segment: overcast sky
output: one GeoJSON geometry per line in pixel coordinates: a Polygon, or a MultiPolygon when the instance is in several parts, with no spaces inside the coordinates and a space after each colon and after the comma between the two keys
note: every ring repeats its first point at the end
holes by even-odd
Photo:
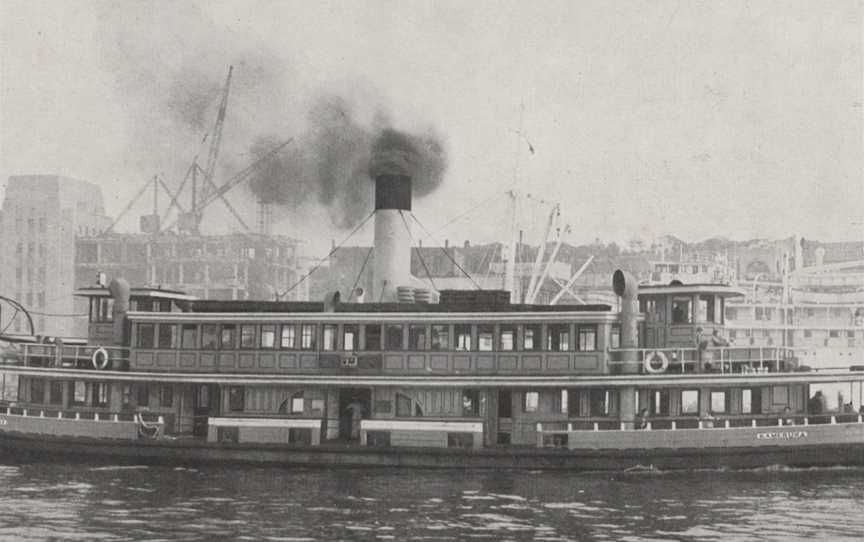
{"type": "MultiPolygon", "coordinates": [[[[228,64],[236,66],[218,176],[223,180],[250,162],[249,146],[258,138],[285,139],[309,131],[309,109],[320,96],[339,96],[359,124],[385,121],[405,131],[434,129],[445,140],[449,163],[442,188],[415,203],[414,215],[435,233],[461,212],[480,206],[436,235],[438,241],[505,239],[506,191],[514,186],[540,200],[561,203],[562,222],[572,225],[571,241],[616,240],[672,234],[685,239],[805,236],[824,240],[862,239],[864,200],[862,118],[862,9],[860,1],[802,2],[789,1],[509,2],[38,2],[1,1],[0,179],[17,174],[57,173],[95,182],[103,188],[109,214],[117,214],[145,180],[157,172],[176,187],[195,153],[207,154],[201,140],[212,124],[228,64]]],[[[276,209],[278,231],[324,244],[347,233],[332,226],[328,211],[307,205],[276,209]]],[[[255,225],[255,209],[249,189],[238,189],[233,199],[250,224],[255,225]]],[[[543,204],[526,205],[525,229],[538,232],[543,204]]],[[[219,208],[207,227],[232,228],[219,208]]],[[[131,229],[150,201],[124,223],[131,229]]]]}

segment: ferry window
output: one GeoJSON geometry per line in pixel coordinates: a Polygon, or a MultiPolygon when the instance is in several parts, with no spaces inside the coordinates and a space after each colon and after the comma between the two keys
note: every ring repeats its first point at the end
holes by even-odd
{"type": "Polygon", "coordinates": [[[596,325],[580,325],[578,328],[578,351],[596,351],[596,325]]]}
{"type": "Polygon", "coordinates": [[[236,347],[235,339],[236,331],[236,326],[232,324],[226,324],[221,327],[220,340],[220,348],[230,350],[236,347]]]}
{"type": "Polygon", "coordinates": [[[840,332],[841,331],[834,329],[836,330],[830,330],[829,333],[829,337],[832,338],[839,338],[840,332]]]}
{"type": "Polygon", "coordinates": [[[18,392],[19,390],[19,380],[18,375],[12,374],[0,374],[0,399],[12,402],[13,401],[17,401],[19,396],[18,392]]]}
{"type": "Polygon", "coordinates": [[[90,313],[90,322],[113,322],[113,299],[107,297],[105,298],[91,298],[90,313]]]}
{"type": "Polygon", "coordinates": [[[804,337],[807,338],[812,338],[812,330],[808,329],[805,329],[804,332],[804,337]]]}
{"type": "Polygon", "coordinates": [[[499,390],[498,395],[498,418],[512,418],[512,392],[509,390],[499,390]]]}
{"type": "Polygon", "coordinates": [[[171,312],[172,308],[172,304],[171,300],[162,300],[158,301],[158,311],[161,312],[171,312]]]}
{"type": "Polygon", "coordinates": [[[128,408],[131,404],[131,385],[126,384],[122,386],[121,395],[121,400],[123,408],[128,408]]]}
{"type": "Polygon", "coordinates": [[[160,406],[169,408],[173,406],[173,387],[170,385],[164,385],[161,387],[160,402],[160,406]]]}
{"type": "Polygon", "coordinates": [[[322,350],[328,351],[332,351],[336,349],[336,325],[332,324],[324,324],[322,334],[322,350]]]}
{"type": "Polygon", "coordinates": [[[674,297],[672,300],[672,324],[687,324],[692,322],[692,318],[691,299],[688,297],[674,297]]]}
{"type": "Polygon", "coordinates": [[[742,392],[742,413],[747,414],[761,414],[762,410],[761,405],[761,394],[759,389],[744,389],[742,392]]]}
{"type": "Polygon", "coordinates": [[[202,332],[201,349],[214,350],[218,348],[220,330],[218,325],[212,324],[202,325],[202,332]]]}
{"type": "Polygon", "coordinates": [[[610,415],[611,411],[611,399],[609,390],[601,389],[591,389],[589,392],[589,416],[596,417],[601,417],[610,415]]]}
{"type": "Polygon", "coordinates": [[[500,351],[513,351],[515,347],[515,336],[516,338],[515,328],[512,326],[501,326],[500,332],[499,347],[500,351]]]}
{"type": "Polygon", "coordinates": [[[109,397],[109,390],[108,383],[102,382],[97,382],[92,385],[92,405],[94,406],[103,407],[108,405],[109,397]]]}
{"type": "Polygon", "coordinates": [[[150,349],[155,347],[155,328],[154,324],[138,324],[138,348],[146,348],[150,349]]]}
{"type": "Polygon", "coordinates": [[[402,350],[402,325],[394,324],[389,324],[385,326],[386,348],[388,350],[402,350]]]}
{"type": "Polygon", "coordinates": [[[613,324],[610,331],[610,347],[614,349],[617,348],[621,348],[621,326],[618,324],[613,324]]]}
{"type": "Polygon", "coordinates": [[[241,386],[230,386],[228,396],[229,402],[229,410],[235,412],[242,411],[244,410],[245,394],[245,388],[241,386]]]}
{"type": "Polygon", "coordinates": [[[725,391],[712,391],[710,397],[711,404],[710,405],[710,413],[725,413],[728,411],[727,394],[725,391]]]}
{"type": "Polygon", "coordinates": [[[365,327],[365,336],[366,340],[365,344],[366,350],[375,351],[381,350],[381,325],[371,325],[367,324],[365,327]]]}
{"type": "Polygon", "coordinates": [[[455,349],[462,351],[471,351],[471,326],[466,324],[464,325],[458,325],[454,326],[455,339],[455,349]]]}
{"type": "Polygon", "coordinates": [[[494,326],[490,325],[478,325],[478,351],[492,351],[494,343],[494,326]]]}
{"type": "Polygon", "coordinates": [[[357,349],[356,341],[358,334],[358,326],[351,324],[347,324],[343,326],[343,344],[342,349],[348,351],[352,351],[357,349]]]}
{"type": "Polygon", "coordinates": [[[304,411],[304,392],[299,392],[292,395],[291,402],[291,414],[302,414],[304,411]]]}
{"type": "Polygon", "coordinates": [[[30,387],[30,401],[33,403],[40,403],[44,402],[45,396],[45,380],[38,378],[31,378],[30,387]]]}
{"type": "Polygon", "coordinates": [[[524,393],[523,400],[523,412],[529,413],[538,411],[539,401],[539,392],[533,391],[529,391],[524,393]]]}
{"type": "Polygon", "coordinates": [[[296,327],[292,324],[284,324],[281,329],[281,347],[285,349],[292,349],[296,348],[296,327]]]}
{"type": "Polygon", "coordinates": [[[177,327],[173,324],[159,324],[158,329],[158,348],[168,349],[169,348],[173,349],[177,347],[177,327]]]}
{"type": "Polygon", "coordinates": [[[240,348],[255,348],[255,325],[240,325],[240,348]]]}
{"type": "Polygon", "coordinates": [[[312,350],[316,349],[316,336],[315,338],[316,326],[313,324],[302,324],[301,327],[301,349],[306,350],[312,350]]]}
{"type": "Polygon", "coordinates": [[[524,330],[523,349],[527,351],[541,350],[541,324],[526,324],[524,330]]]}
{"type": "Polygon", "coordinates": [[[152,299],[148,298],[142,298],[137,300],[137,310],[143,312],[152,312],[153,308],[153,303],[152,299]]]}
{"type": "Polygon", "coordinates": [[[262,325],[260,333],[260,348],[271,349],[275,347],[276,325],[262,325]]]}
{"type": "Polygon", "coordinates": [[[713,295],[699,295],[699,320],[705,322],[715,322],[715,304],[713,295]]]}
{"type": "Polygon", "coordinates": [[[195,349],[197,346],[197,325],[193,324],[183,324],[181,331],[181,348],[186,349],[195,349]]]}
{"type": "Polygon", "coordinates": [[[72,405],[84,405],[86,401],[86,387],[85,382],[81,381],[74,381],[69,384],[72,405]]]}
{"type": "Polygon", "coordinates": [[[569,395],[568,390],[562,389],[558,394],[553,396],[555,400],[554,408],[552,409],[556,412],[564,414],[568,413],[569,403],[569,395]]]}
{"type": "Polygon", "coordinates": [[[658,390],[653,392],[650,399],[650,412],[655,415],[662,416],[667,416],[670,414],[669,403],[669,392],[665,390],[658,390]]]}
{"type": "Polygon", "coordinates": [[[149,402],[150,398],[149,393],[149,386],[146,384],[140,384],[140,382],[137,386],[137,406],[141,407],[145,407],[149,406],[149,402]]]}
{"type": "Polygon", "coordinates": [[[63,382],[58,380],[53,380],[50,382],[49,397],[49,403],[56,405],[61,405],[63,401],[63,382]]]}
{"type": "Polygon", "coordinates": [[[463,390],[462,399],[462,417],[478,417],[480,414],[480,394],[479,390],[463,390]]]}
{"type": "Polygon", "coordinates": [[[412,399],[404,394],[396,393],[396,417],[411,417],[412,413],[412,399]]]}
{"type": "Polygon", "coordinates": [[[681,390],[681,415],[697,415],[699,412],[699,390],[681,390]]]}
{"type": "Polygon", "coordinates": [[[547,350],[552,351],[565,351],[569,350],[569,326],[565,324],[552,324],[548,326],[547,343],[547,350]]]}
{"type": "Polygon", "coordinates": [[[202,385],[197,388],[196,401],[196,408],[209,408],[209,390],[208,386],[202,385]]]}
{"type": "Polygon", "coordinates": [[[733,307],[727,307],[726,310],[726,319],[731,321],[737,319],[737,309],[733,307]]]}
{"type": "Polygon", "coordinates": [[[409,350],[415,351],[420,350],[426,350],[427,346],[426,339],[427,329],[425,325],[409,325],[409,350]]]}
{"type": "Polygon", "coordinates": [[[431,350],[449,350],[449,326],[445,325],[431,325],[431,350]]]}

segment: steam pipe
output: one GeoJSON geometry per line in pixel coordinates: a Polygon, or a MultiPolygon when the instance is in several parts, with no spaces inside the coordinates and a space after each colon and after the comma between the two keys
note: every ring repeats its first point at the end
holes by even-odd
{"type": "Polygon", "coordinates": [[[130,287],[127,281],[122,278],[114,278],[110,283],[108,289],[114,301],[112,310],[113,328],[113,334],[112,338],[114,346],[124,346],[126,342],[126,316],[129,309],[130,295],[130,287]]]}
{"type": "Polygon", "coordinates": [[[622,361],[627,362],[622,367],[622,373],[639,373],[637,347],[638,349],[638,317],[639,313],[638,294],[638,285],[634,276],[627,272],[619,269],[613,273],[613,290],[621,299],[621,348],[625,350],[622,356],[622,361]]]}

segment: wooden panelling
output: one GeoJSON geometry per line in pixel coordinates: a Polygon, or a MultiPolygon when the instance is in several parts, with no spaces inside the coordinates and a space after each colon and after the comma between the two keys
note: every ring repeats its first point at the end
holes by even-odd
{"type": "Polygon", "coordinates": [[[541,368],[542,358],[540,355],[522,355],[522,369],[526,371],[537,371],[541,368]]]}
{"type": "Polygon", "coordinates": [[[181,368],[196,368],[196,354],[192,352],[181,352],[179,355],[179,364],[181,368]]]}
{"type": "Polygon", "coordinates": [[[388,355],[383,356],[384,368],[390,370],[400,370],[404,369],[403,362],[403,357],[400,355],[388,355]]]}
{"type": "Polygon", "coordinates": [[[280,353],[278,358],[279,362],[279,369],[296,369],[298,366],[298,358],[297,354],[291,353],[280,353]]]}
{"type": "Polygon", "coordinates": [[[518,369],[519,363],[519,357],[516,355],[508,355],[504,356],[500,356],[498,360],[498,369],[504,371],[514,371],[518,369]]]}
{"type": "Polygon", "coordinates": [[[592,354],[584,353],[579,353],[574,356],[573,369],[576,371],[596,371],[599,367],[601,353],[592,354]]]}
{"type": "Polygon", "coordinates": [[[430,362],[430,368],[434,370],[444,371],[448,370],[448,360],[447,356],[433,356],[430,362]]]}
{"type": "Polygon", "coordinates": [[[154,354],[151,352],[137,352],[135,360],[136,366],[141,367],[152,367],[154,364],[154,354]]]}
{"type": "Polygon", "coordinates": [[[238,367],[242,369],[249,369],[255,367],[255,354],[249,353],[240,353],[238,356],[238,367]]]}
{"type": "Polygon", "coordinates": [[[156,364],[158,367],[162,367],[166,368],[175,367],[177,362],[177,354],[174,352],[157,352],[156,357],[156,364]]]}
{"type": "MultiPolygon", "coordinates": [[[[487,354],[482,354],[475,357],[475,368],[478,370],[488,370],[495,367],[495,356],[487,354]]],[[[454,356],[454,360],[459,358],[461,356],[454,356]]],[[[465,367],[466,370],[471,367],[465,367]]]]}
{"type": "Polygon", "coordinates": [[[546,360],[546,369],[550,371],[554,371],[559,372],[569,370],[570,360],[570,355],[566,354],[564,355],[560,355],[550,354],[546,360]]]}
{"type": "MultiPolygon", "coordinates": [[[[235,354],[231,353],[221,353],[217,355],[218,368],[222,370],[233,370],[236,366],[236,358],[235,354]]],[[[202,353],[202,365],[204,355],[202,353]]]]}
{"type": "Polygon", "coordinates": [[[318,368],[317,358],[315,354],[300,354],[300,367],[303,369],[314,369],[318,368]]]}
{"type": "Polygon", "coordinates": [[[408,355],[408,369],[420,370],[426,368],[426,355],[408,355]]]}
{"type": "MultiPolygon", "coordinates": [[[[210,369],[217,367],[219,362],[217,354],[208,352],[200,354],[200,367],[210,369]]],[[[182,359],[183,354],[181,354],[182,359]]]]}
{"type": "Polygon", "coordinates": [[[262,369],[271,369],[275,368],[276,362],[276,354],[266,353],[268,354],[260,354],[258,361],[258,367],[262,369]]]}

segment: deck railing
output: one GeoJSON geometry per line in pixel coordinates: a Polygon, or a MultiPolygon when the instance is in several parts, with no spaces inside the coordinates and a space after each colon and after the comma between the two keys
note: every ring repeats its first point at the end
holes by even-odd
{"type": "Polygon", "coordinates": [[[585,422],[578,420],[563,422],[540,422],[536,423],[537,447],[565,447],[580,434],[588,432],[624,432],[635,433],[647,431],[708,430],[720,430],[750,427],[754,428],[767,427],[803,427],[813,425],[860,424],[864,423],[864,413],[832,413],[818,415],[804,414],[748,416],[708,419],[678,417],[656,418],[647,422],[645,428],[633,428],[633,423],[608,420],[604,422],[600,421],[586,422],[592,425],[586,428],[585,422]]]}
{"type": "Polygon", "coordinates": [[[640,373],[649,373],[647,360],[652,359],[655,373],[714,372],[723,374],[732,373],[756,373],[779,372],[793,370],[798,366],[794,348],[773,346],[740,346],[712,347],[704,348],[641,348],[629,349],[617,348],[608,350],[610,356],[609,365],[613,367],[636,366],[640,373]],[[635,360],[625,360],[627,352],[635,354],[635,360]]]}
{"type": "Polygon", "coordinates": [[[123,370],[128,368],[129,354],[129,348],[121,347],[90,345],[63,345],[34,343],[18,344],[15,349],[5,351],[0,359],[0,363],[7,364],[21,365],[29,367],[97,368],[102,362],[102,353],[97,355],[97,351],[103,349],[108,358],[104,368],[111,370],[123,370]]]}
{"type": "Polygon", "coordinates": [[[165,424],[164,416],[160,415],[132,412],[69,411],[13,406],[0,407],[0,414],[8,416],[16,416],[34,418],[52,418],[75,421],[128,422],[138,421],[139,418],[148,423],[165,424]]]}

